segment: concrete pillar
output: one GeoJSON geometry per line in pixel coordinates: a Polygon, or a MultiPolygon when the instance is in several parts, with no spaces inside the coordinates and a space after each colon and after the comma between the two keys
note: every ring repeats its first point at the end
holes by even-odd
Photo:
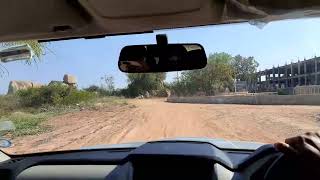
{"type": "Polygon", "coordinates": [[[258,81],[260,85],[261,83],[261,72],[259,72],[258,75],[258,81]]]}
{"type": "Polygon", "coordinates": [[[265,83],[264,81],[265,85],[266,86],[264,86],[266,90],[268,87],[268,77],[269,79],[268,75],[267,70],[264,71],[265,77],[265,83]]]}
{"type": "Polygon", "coordinates": [[[304,85],[307,85],[307,68],[306,61],[304,61],[304,76],[305,80],[304,85]]]}
{"type": "Polygon", "coordinates": [[[262,85],[262,80],[261,75],[262,77],[261,71],[259,73],[258,80],[259,82],[258,89],[260,92],[262,85]]]}
{"type": "Polygon", "coordinates": [[[273,90],[277,89],[275,87],[275,82],[276,84],[275,80],[276,82],[275,73],[275,68],[273,65],[272,74],[272,86],[273,90]]]}
{"type": "Polygon", "coordinates": [[[267,84],[267,88],[269,91],[270,87],[270,75],[267,69],[266,72],[267,76],[266,74],[267,84]]]}
{"type": "Polygon", "coordinates": [[[280,74],[280,68],[278,64],[277,73],[278,71],[278,76],[277,80],[278,84],[278,88],[281,88],[280,77],[281,72],[280,74]]]}
{"type": "Polygon", "coordinates": [[[262,84],[261,79],[261,71],[259,71],[258,78],[258,83],[259,81],[258,86],[258,91],[261,91],[262,84]]]}
{"type": "Polygon", "coordinates": [[[315,81],[314,85],[317,85],[318,83],[318,76],[317,72],[318,72],[317,66],[317,62],[318,62],[317,58],[315,58],[315,81]]]}
{"type": "Polygon", "coordinates": [[[293,66],[292,61],[290,65],[291,75],[291,83],[290,87],[294,87],[295,86],[294,83],[294,77],[293,66]]]}
{"type": "Polygon", "coordinates": [[[287,65],[286,63],[284,67],[285,71],[285,88],[289,87],[288,86],[288,74],[287,69],[287,65]]]}
{"type": "Polygon", "coordinates": [[[298,86],[301,86],[301,79],[300,74],[301,76],[301,71],[300,64],[301,66],[300,61],[298,61],[298,86]]]}
{"type": "Polygon", "coordinates": [[[256,82],[254,87],[255,91],[258,89],[260,81],[259,80],[260,74],[259,73],[261,72],[257,72],[256,74],[256,78],[255,82],[256,82]]]}

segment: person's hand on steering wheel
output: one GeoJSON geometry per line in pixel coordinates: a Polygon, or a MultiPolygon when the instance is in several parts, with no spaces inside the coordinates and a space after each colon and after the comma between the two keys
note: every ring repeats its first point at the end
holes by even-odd
{"type": "Polygon", "coordinates": [[[293,158],[298,161],[299,165],[299,172],[301,169],[301,176],[302,174],[304,179],[320,179],[320,133],[310,133],[310,132],[303,135],[290,138],[286,139],[284,144],[283,142],[275,143],[275,148],[286,156],[293,158]]]}

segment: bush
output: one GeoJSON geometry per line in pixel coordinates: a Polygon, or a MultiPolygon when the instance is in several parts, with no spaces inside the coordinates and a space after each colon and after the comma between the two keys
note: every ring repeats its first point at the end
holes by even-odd
{"type": "Polygon", "coordinates": [[[96,92],[100,91],[100,87],[95,85],[93,85],[89,86],[89,87],[84,89],[85,91],[92,92],[96,92]]]}
{"type": "Polygon", "coordinates": [[[4,116],[5,115],[9,114],[14,111],[16,110],[19,105],[18,97],[15,95],[0,95],[0,117],[4,116]]]}
{"type": "Polygon", "coordinates": [[[68,105],[76,104],[82,102],[86,102],[94,98],[96,94],[85,91],[73,90],[71,90],[69,94],[62,99],[61,104],[68,105]]]}
{"type": "Polygon", "coordinates": [[[84,91],[80,91],[74,88],[71,88],[67,86],[59,85],[48,85],[50,86],[45,86],[38,88],[31,88],[26,90],[22,90],[18,91],[19,101],[22,106],[31,107],[37,107],[48,104],[51,105],[60,105],[64,104],[66,105],[75,104],[84,101],[88,101],[89,99],[94,97],[94,93],[84,91]]]}
{"type": "Polygon", "coordinates": [[[151,95],[155,97],[168,97],[169,93],[168,95],[168,90],[164,88],[163,88],[159,90],[152,91],[152,94],[151,95]]]}
{"type": "Polygon", "coordinates": [[[64,86],[60,85],[51,85],[49,86],[45,86],[38,88],[30,88],[26,90],[22,90],[18,91],[18,94],[21,105],[26,106],[36,107],[45,104],[54,104],[52,105],[60,104],[63,98],[67,96],[69,93],[69,87],[64,86]]]}
{"type": "MultiPolygon", "coordinates": [[[[21,112],[14,112],[14,113],[10,115],[7,119],[13,122],[15,126],[15,130],[13,130],[12,135],[15,136],[33,135],[38,134],[47,130],[49,128],[40,124],[45,120],[47,115],[45,114],[39,114],[35,115],[27,113],[21,112]]],[[[0,120],[1,122],[1,118],[0,120]]]]}
{"type": "Polygon", "coordinates": [[[114,95],[114,92],[103,88],[95,85],[90,85],[92,86],[88,86],[90,87],[83,89],[88,92],[93,92],[99,94],[97,95],[106,96],[110,96],[114,95]]]}
{"type": "Polygon", "coordinates": [[[171,83],[169,86],[169,88],[172,94],[176,96],[191,96],[197,93],[198,89],[196,86],[191,86],[191,84],[190,83],[186,84],[188,83],[176,82],[178,81],[171,83]]]}

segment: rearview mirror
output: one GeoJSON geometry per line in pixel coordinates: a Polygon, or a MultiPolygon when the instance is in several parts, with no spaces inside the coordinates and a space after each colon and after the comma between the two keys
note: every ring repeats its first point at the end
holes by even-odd
{"type": "Polygon", "coordinates": [[[204,49],[201,45],[197,44],[169,44],[164,46],[154,45],[141,45],[127,46],[122,49],[120,55],[118,64],[119,68],[122,72],[131,73],[137,73],[160,72],[165,72],[187,70],[200,69],[205,67],[207,63],[207,58],[204,49]]]}
{"type": "Polygon", "coordinates": [[[0,51],[0,62],[6,63],[8,62],[22,60],[28,60],[32,58],[32,52],[29,46],[27,45],[23,45],[21,46],[13,47],[1,50],[0,51]]]}

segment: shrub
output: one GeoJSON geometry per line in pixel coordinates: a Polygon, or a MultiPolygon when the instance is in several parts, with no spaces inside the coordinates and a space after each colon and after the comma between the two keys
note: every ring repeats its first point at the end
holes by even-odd
{"type": "MultiPolygon", "coordinates": [[[[37,134],[45,131],[49,128],[40,124],[45,120],[47,115],[45,114],[40,114],[34,115],[29,113],[19,112],[15,112],[6,118],[5,119],[5,120],[9,120],[13,122],[15,127],[15,130],[10,130],[13,136],[36,135],[34,134],[37,134]]],[[[1,119],[0,119],[1,122],[3,120],[1,119]]]]}
{"type": "Polygon", "coordinates": [[[159,97],[168,97],[168,90],[164,88],[161,88],[163,89],[153,91],[152,94],[152,96],[159,97]]]}
{"type": "Polygon", "coordinates": [[[89,86],[89,87],[84,89],[85,91],[92,92],[98,92],[100,89],[100,87],[95,85],[93,85],[89,86]]]}
{"type": "Polygon", "coordinates": [[[61,104],[68,105],[76,104],[81,102],[85,102],[90,100],[94,98],[95,96],[95,94],[90,92],[84,91],[75,90],[71,90],[69,94],[62,99],[61,104]]]}
{"type": "Polygon", "coordinates": [[[102,96],[110,96],[114,95],[114,92],[110,90],[105,89],[101,87],[94,85],[90,85],[92,86],[88,86],[90,87],[83,89],[88,92],[93,92],[98,94],[102,96]]]}
{"type": "Polygon", "coordinates": [[[61,103],[62,99],[68,95],[70,90],[69,91],[69,87],[64,86],[60,85],[51,85],[49,86],[45,86],[38,88],[30,88],[26,90],[22,90],[18,91],[18,95],[20,100],[21,105],[26,106],[36,107],[45,104],[51,104],[56,105],[61,103]]]}
{"type": "Polygon", "coordinates": [[[127,88],[122,88],[124,89],[117,89],[113,92],[113,96],[124,97],[130,98],[129,93],[127,88]]]}
{"type": "Polygon", "coordinates": [[[80,91],[74,88],[71,88],[67,86],[59,85],[51,85],[47,86],[44,86],[40,88],[31,88],[26,90],[22,90],[18,91],[19,101],[22,106],[31,107],[37,107],[48,104],[51,105],[56,105],[67,104],[65,105],[75,104],[80,102],[89,100],[89,99],[94,97],[94,93],[84,91],[80,91]]]}
{"type": "Polygon", "coordinates": [[[16,110],[19,104],[18,97],[15,95],[0,95],[0,117],[11,113],[12,112],[16,110]]]}

